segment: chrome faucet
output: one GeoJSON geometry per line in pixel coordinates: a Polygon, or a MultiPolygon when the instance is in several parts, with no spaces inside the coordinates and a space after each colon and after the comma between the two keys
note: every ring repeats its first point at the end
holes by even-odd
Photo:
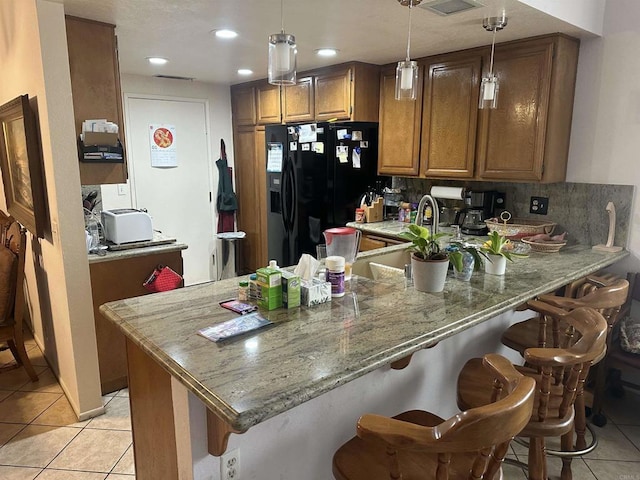
{"type": "Polygon", "coordinates": [[[423,226],[424,210],[425,206],[428,201],[431,205],[432,209],[432,218],[431,235],[435,235],[438,231],[439,217],[439,208],[435,198],[428,194],[424,194],[419,203],[416,215],[416,225],[423,226]]]}

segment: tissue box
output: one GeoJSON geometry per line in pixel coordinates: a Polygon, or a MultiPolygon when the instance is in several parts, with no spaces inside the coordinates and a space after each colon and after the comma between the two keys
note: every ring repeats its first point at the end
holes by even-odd
{"type": "Polygon", "coordinates": [[[302,279],[301,286],[301,304],[307,306],[312,306],[331,301],[331,283],[314,278],[309,281],[302,279]]]}
{"type": "Polygon", "coordinates": [[[284,308],[295,308],[300,306],[301,286],[300,277],[290,272],[284,271],[282,273],[282,303],[284,308]]]}
{"type": "Polygon", "coordinates": [[[256,271],[257,278],[257,282],[260,288],[261,294],[261,298],[257,300],[259,306],[268,310],[273,310],[282,307],[282,273],[280,270],[267,267],[261,268],[256,271]]]}

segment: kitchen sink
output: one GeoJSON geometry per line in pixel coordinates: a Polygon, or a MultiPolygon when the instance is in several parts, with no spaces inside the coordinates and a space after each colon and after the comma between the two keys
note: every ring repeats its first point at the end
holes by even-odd
{"type": "Polygon", "coordinates": [[[377,254],[372,254],[368,253],[355,261],[352,267],[352,273],[358,275],[373,279],[404,278],[404,266],[410,263],[410,252],[404,247],[400,249],[396,248],[394,251],[377,254]]]}

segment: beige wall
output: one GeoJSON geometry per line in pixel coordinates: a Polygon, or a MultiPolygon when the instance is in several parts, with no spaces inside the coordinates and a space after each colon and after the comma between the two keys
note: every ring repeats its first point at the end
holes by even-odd
{"type": "MultiPolygon", "coordinates": [[[[76,412],[83,415],[102,411],[87,256],[84,243],[84,225],[80,202],[80,184],[76,149],[63,5],[43,0],[1,0],[0,7],[0,68],[4,75],[0,86],[0,102],[3,103],[21,94],[28,94],[37,113],[42,146],[42,153],[52,231],[42,239],[31,239],[27,254],[26,276],[29,307],[34,333],[76,412]]],[[[0,195],[0,208],[6,209],[4,195],[0,195]]]]}
{"type": "MultiPolygon", "coordinates": [[[[640,270],[640,198],[637,189],[640,184],[640,171],[638,160],[640,148],[640,62],[638,55],[640,48],[640,3],[635,0],[615,0],[606,3],[603,38],[589,39],[581,41],[567,177],[567,181],[576,182],[634,185],[636,189],[630,227],[630,235],[627,247],[632,255],[616,267],[620,272],[640,270]]],[[[605,205],[594,205],[593,208],[600,208],[604,211],[605,205]]]]}

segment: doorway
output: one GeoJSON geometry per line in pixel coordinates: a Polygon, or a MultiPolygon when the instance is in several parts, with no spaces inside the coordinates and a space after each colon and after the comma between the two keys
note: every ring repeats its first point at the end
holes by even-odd
{"type": "Polygon", "coordinates": [[[134,207],[147,209],[153,220],[153,228],[189,246],[183,253],[185,286],[214,280],[215,219],[213,174],[208,135],[209,128],[208,101],[204,100],[129,94],[125,96],[127,138],[130,180],[132,189],[132,203],[134,207]],[[150,130],[152,126],[172,127],[176,166],[153,166],[151,161],[150,130]]]}

